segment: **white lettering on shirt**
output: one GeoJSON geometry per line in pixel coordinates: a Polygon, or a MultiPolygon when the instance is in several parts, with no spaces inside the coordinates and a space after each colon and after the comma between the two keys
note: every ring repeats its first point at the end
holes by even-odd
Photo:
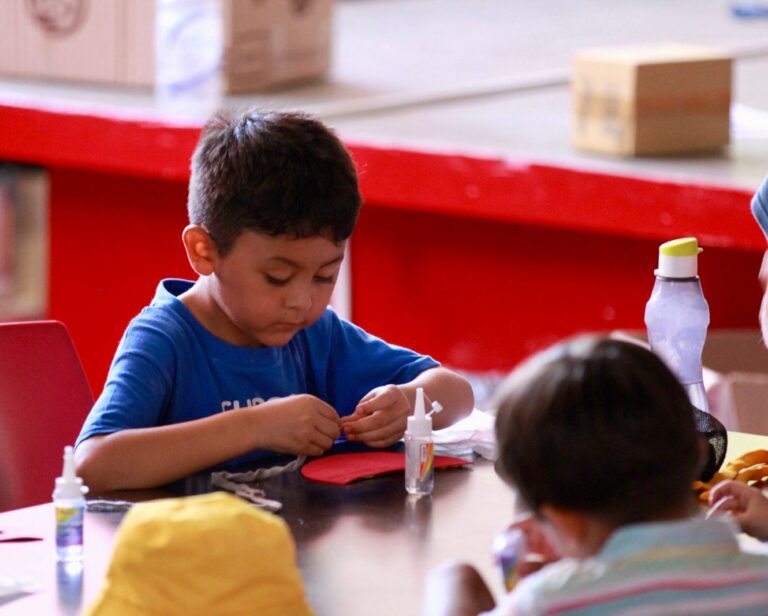
{"type": "MultiPolygon", "coordinates": [[[[222,412],[239,409],[242,407],[256,406],[265,402],[264,398],[257,396],[252,397],[254,398],[246,399],[244,405],[238,400],[223,400],[221,403],[221,408],[222,412]]],[[[279,398],[279,395],[269,399],[270,400],[279,398]]]]}

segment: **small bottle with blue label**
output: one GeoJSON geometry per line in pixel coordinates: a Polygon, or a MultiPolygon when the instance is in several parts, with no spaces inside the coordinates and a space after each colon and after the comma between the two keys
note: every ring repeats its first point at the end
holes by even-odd
{"type": "Polygon", "coordinates": [[[82,561],[83,549],[83,539],[85,504],[85,495],[89,489],[83,483],[82,479],[76,475],[72,446],[66,446],[64,450],[64,461],[62,475],[56,479],[53,493],[56,521],[56,542],[57,560],[65,562],[82,561]]]}
{"type": "Polygon", "coordinates": [[[509,592],[513,590],[520,577],[521,564],[525,561],[527,549],[527,543],[523,531],[519,529],[508,529],[496,535],[493,542],[493,553],[494,559],[501,572],[504,588],[509,592]]]}

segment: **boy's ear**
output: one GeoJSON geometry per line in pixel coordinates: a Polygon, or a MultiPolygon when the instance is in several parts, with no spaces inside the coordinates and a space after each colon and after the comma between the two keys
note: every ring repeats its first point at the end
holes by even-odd
{"type": "Polygon", "coordinates": [[[217,255],[216,247],[212,239],[206,230],[201,225],[187,225],[183,231],[182,238],[188,260],[191,266],[196,273],[202,276],[207,276],[213,273],[215,269],[215,259],[217,255]]]}

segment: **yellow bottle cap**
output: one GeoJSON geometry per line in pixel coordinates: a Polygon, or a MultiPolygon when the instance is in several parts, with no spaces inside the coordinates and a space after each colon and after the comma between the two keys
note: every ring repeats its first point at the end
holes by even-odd
{"type": "Polygon", "coordinates": [[[698,254],[702,252],[695,237],[689,237],[672,240],[661,244],[659,248],[659,264],[655,274],[666,278],[689,278],[696,277],[698,272],[698,254]]]}
{"type": "Polygon", "coordinates": [[[703,249],[698,246],[698,240],[694,237],[688,237],[669,241],[660,245],[659,249],[659,253],[666,256],[680,257],[689,256],[695,256],[702,252],[703,249]]]}

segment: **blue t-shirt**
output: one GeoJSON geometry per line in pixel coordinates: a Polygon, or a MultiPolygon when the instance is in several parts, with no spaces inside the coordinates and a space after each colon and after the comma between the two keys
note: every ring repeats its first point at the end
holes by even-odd
{"type": "MultiPolygon", "coordinates": [[[[104,389],[87,418],[77,440],[77,444],[92,436],[132,428],[142,428],[173,424],[203,418],[222,412],[237,412],[238,408],[255,405],[273,398],[305,393],[316,396],[329,404],[342,416],[351,414],[362,397],[376,386],[407,383],[425,370],[439,365],[432,358],[389,344],[341,318],[330,309],[314,324],[296,334],[289,343],[281,347],[248,348],[230,344],[209,333],[177,297],[193,285],[190,281],[167,279],[160,283],[153,301],[129,325],[116,351],[104,389]]],[[[266,450],[256,450],[231,462],[237,463],[274,454],[266,450]]]]}
{"type": "Polygon", "coordinates": [[[751,207],[753,214],[765,235],[768,236],[768,175],[753,196],[751,203],[751,207]]]}

